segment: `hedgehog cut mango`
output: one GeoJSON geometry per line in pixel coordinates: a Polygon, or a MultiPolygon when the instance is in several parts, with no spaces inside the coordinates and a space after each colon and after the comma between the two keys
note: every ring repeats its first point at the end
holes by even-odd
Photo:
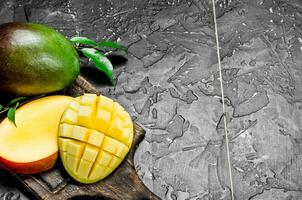
{"type": "Polygon", "coordinates": [[[87,94],[74,99],[67,108],[62,116],[59,128],[59,138],[58,138],[60,154],[61,159],[66,170],[76,181],[83,183],[93,183],[103,179],[116,169],[123,160],[129,151],[133,140],[133,126],[132,121],[129,115],[121,105],[102,95],[98,96],[94,94],[87,94]]]}

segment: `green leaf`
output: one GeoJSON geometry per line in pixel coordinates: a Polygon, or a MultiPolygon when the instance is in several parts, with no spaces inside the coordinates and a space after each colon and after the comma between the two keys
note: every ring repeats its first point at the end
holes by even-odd
{"type": "Polygon", "coordinates": [[[7,113],[7,117],[16,127],[15,118],[15,113],[16,109],[13,107],[9,108],[9,109],[7,113]]]}
{"type": "Polygon", "coordinates": [[[98,44],[98,43],[86,37],[74,37],[69,40],[73,43],[77,43],[79,44],[86,45],[97,46],[98,44]]]}
{"type": "Polygon", "coordinates": [[[113,68],[112,64],[108,58],[106,58],[106,56],[97,50],[93,48],[84,48],[80,49],[80,50],[86,57],[91,59],[95,64],[96,68],[104,72],[110,79],[112,82],[113,76],[113,68]]]}
{"type": "Polygon", "coordinates": [[[102,47],[110,47],[112,48],[121,50],[127,53],[128,53],[128,52],[127,48],[115,42],[109,41],[102,41],[101,43],[100,41],[97,45],[97,46],[102,47]]]}
{"type": "Polygon", "coordinates": [[[7,113],[7,117],[16,127],[15,118],[15,114],[17,107],[18,109],[19,103],[20,102],[17,102],[15,107],[10,107],[7,113]]]}
{"type": "Polygon", "coordinates": [[[16,104],[18,102],[22,102],[28,99],[28,97],[18,97],[16,98],[11,100],[8,104],[8,106],[12,106],[16,104]]]}
{"type": "Polygon", "coordinates": [[[0,103],[0,110],[1,112],[4,108],[0,103]]]}

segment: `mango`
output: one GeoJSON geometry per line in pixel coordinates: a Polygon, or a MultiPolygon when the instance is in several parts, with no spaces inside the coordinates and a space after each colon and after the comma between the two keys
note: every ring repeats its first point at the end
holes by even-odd
{"type": "Polygon", "coordinates": [[[43,25],[30,23],[8,23],[0,25],[0,92],[13,96],[26,96],[43,94],[60,90],[70,85],[77,77],[79,73],[79,57],[75,49],[70,41],[66,39],[63,35],[53,29],[43,25]]]}
{"type": "Polygon", "coordinates": [[[116,169],[123,160],[129,151],[131,147],[133,139],[133,126],[131,118],[121,105],[102,95],[98,96],[94,94],[84,94],[84,95],[73,100],[66,109],[61,118],[59,129],[59,137],[58,139],[60,155],[61,159],[66,170],[76,181],[83,183],[93,183],[103,179],[116,169]]]}
{"type": "Polygon", "coordinates": [[[25,174],[33,174],[42,172],[51,169],[57,160],[58,154],[57,132],[61,117],[66,108],[73,99],[72,97],[64,96],[48,96],[29,102],[17,109],[15,116],[16,120],[16,126],[7,118],[2,121],[0,125],[0,165],[1,167],[16,173],[25,174]]]}

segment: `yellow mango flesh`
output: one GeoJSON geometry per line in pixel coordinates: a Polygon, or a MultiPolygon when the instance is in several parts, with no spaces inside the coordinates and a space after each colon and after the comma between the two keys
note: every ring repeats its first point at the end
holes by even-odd
{"type": "Polygon", "coordinates": [[[10,121],[7,118],[0,123],[0,157],[15,163],[27,163],[37,161],[48,157],[58,151],[57,136],[57,130],[62,114],[73,98],[65,96],[50,96],[42,98],[30,102],[17,109],[15,116],[17,127],[10,121]]]}
{"type": "Polygon", "coordinates": [[[68,173],[76,180],[82,183],[93,183],[103,179],[110,174],[113,170],[117,168],[129,151],[132,144],[133,136],[133,125],[129,115],[119,104],[104,96],[98,96],[94,94],[85,94],[85,95],[77,98],[72,101],[65,111],[61,119],[61,123],[59,129],[59,144],[60,156],[64,166],[68,173]]]}

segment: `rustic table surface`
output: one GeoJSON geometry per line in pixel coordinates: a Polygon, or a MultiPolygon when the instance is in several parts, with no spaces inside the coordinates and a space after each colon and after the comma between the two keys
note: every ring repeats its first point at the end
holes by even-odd
{"type": "MultiPolygon", "coordinates": [[[[117,0],[99,1],[77,0],[0,0],[0,24],[11,21],[22,21],[37,22],[50,25],[68,37],[79,35],[99,40],[105,39],[116,40],[129,48],[128,56],[115,53],[109,56],[115,67],[117,82],[115,88],[107,84],[102,73],[95,70],[87,60],[83,60],[81,73],[95,83],[102,93],[120,102],[130,113],[137,123],[143,126],[148,133],[136,152],[134,161],[137,172],[147,187],[162,199],[171,200],[231,200],[231,179],[233,184],[235,198],[242,200],[302,200],[302,4],[302,0],[217,0],[216,10],[224,93],[232,175],[230,178],[227,156],[220,83],[212,5],[210,0],[117,0]]],[[[0,199],[32,199],[31,194],[25,191],[8,172],[0,171],[0,199]]]]}

